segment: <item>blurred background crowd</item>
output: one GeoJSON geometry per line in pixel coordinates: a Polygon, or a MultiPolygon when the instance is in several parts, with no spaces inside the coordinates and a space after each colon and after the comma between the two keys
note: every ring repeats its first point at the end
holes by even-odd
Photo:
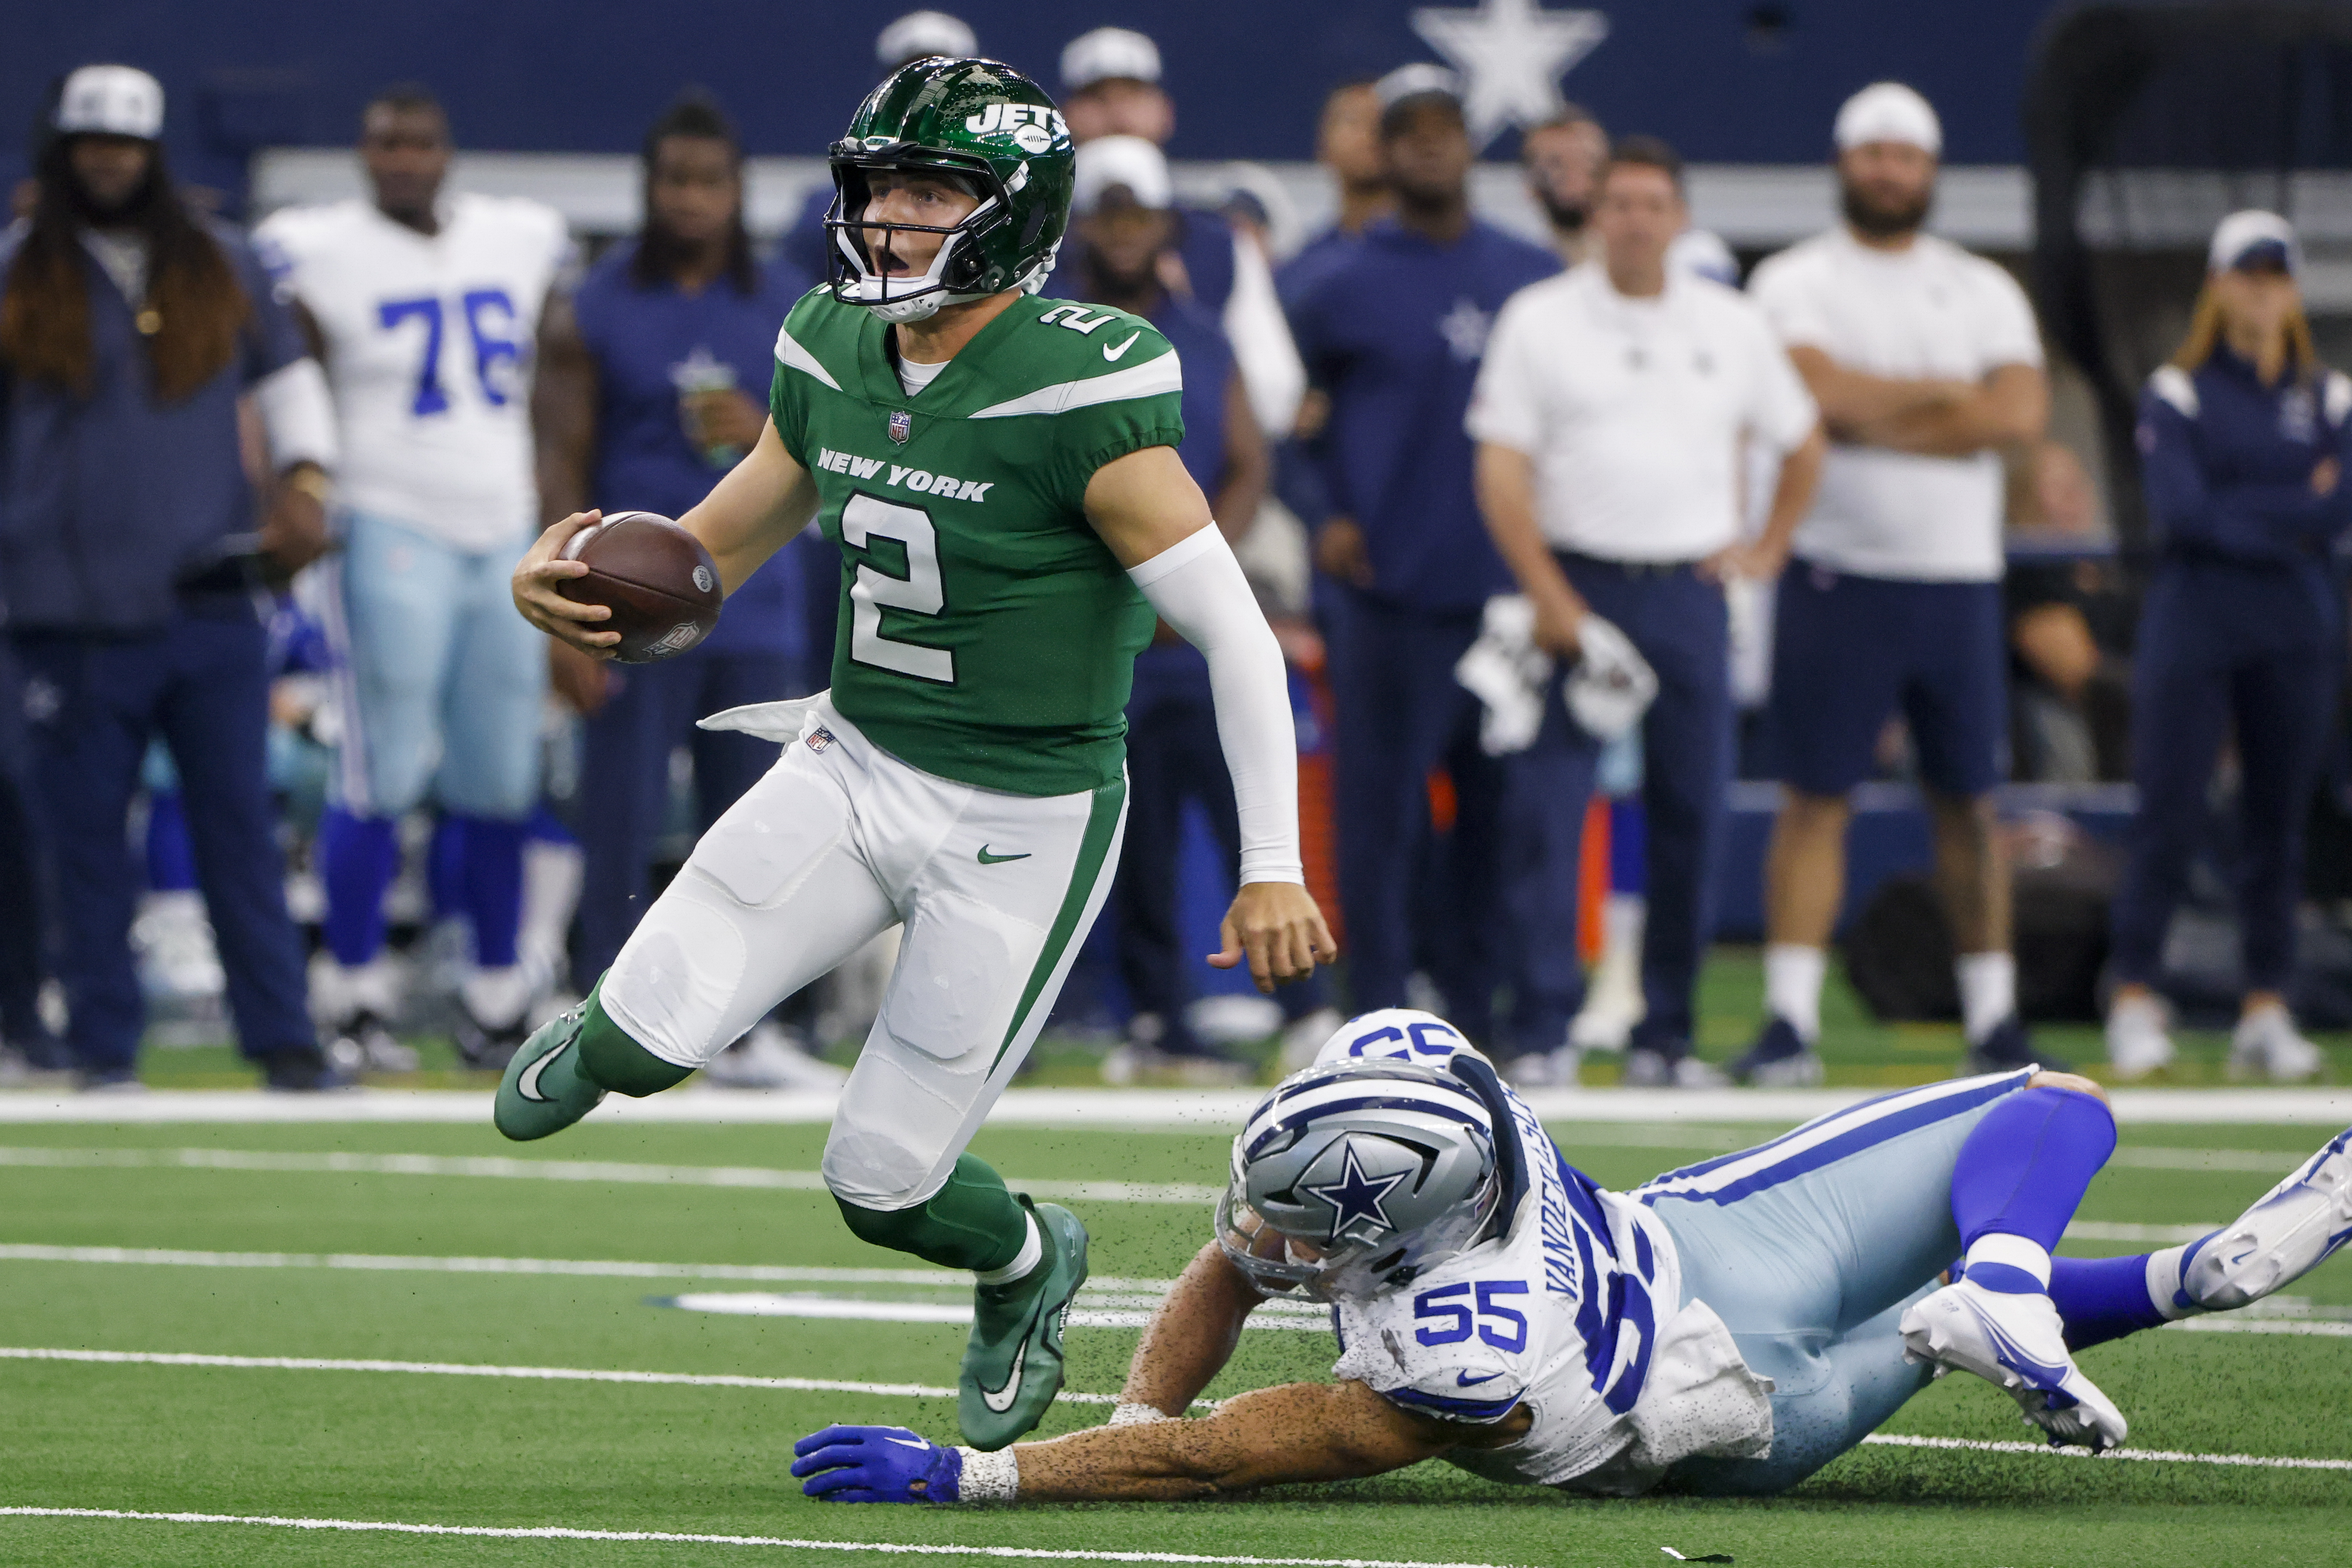
{"type": "MultiPolygon", "coordinates": [[[[1439,56],[1291,86],[1318,105],[1312,163],[1170,160],[1187,83],[1145,30],[1087,26],[1022,68],[1057,93],[1080,151],[1073,223],[1045,293],[1146,315],[1183,357],[1186,466],[1208,494],[1291,658],[1310,882],[1342,931],[1342,969],[1267,1003],[1205,968],[1237,841],[1203,661],[1166,635],[1139,658],[1129,714],[1131,809],[1118,888],[1055,1015],[1062,1054],[1108,1082],[1237,1083],[1311,1052],[1347,1010],[1432,1005],[1532,1083],[1815,1082],[1832,960],[1880,1017],[1959,1020],[1952,1067],[2032,1060],[2032,1023],[2099,1020],[2115,1077],[2167,1070],[2179,1023],[2231,1027],[2234,1072],[2295,1081],[2324,1070],[2307,1031],[2352,1027],[2352,762],[2343,709],[2347,340],[2334,232],[2298,136],[2352,98],[2229,99],[2269,56],[2219,67],[2186,6],[2138,41],[2141,97],[2034,142],[2035,234],[1963,249],[1986,171],[1946,168],[1945,103],[1863,75],[1799,139],[1834,168],[1816,234],[1773,244],[1699,226],[1740,193],[1659,139],[1560,96],[1601,15],[1493,1],[1413,24],[1439,56]],[[1762,949],[1735,1047],[1702,1038],[1707,955],[1722,941],[1762,949]],[[2170,183],[2099,162],[2162,122],[2170,183]],[[2278,121],[2284,143],[2200,148],[2187,126],[2278,121]],[[1543,54],[1531,73],[1478,53],[1513,42],[1543,54]]],[[[753,162],[722,98],[688,88],[644,122],[630,163],[460,157],[467,119],[424,80],[371,92],[346,148],[263,153],[239,191],[174,179],[166,145],[182,107],[143,69],[55,60],[0,261],[0,1079],[135,1091],[142,1049],[232,1037],[270,1086],[298,1091],[499,1068],[530,1028],[591,985],[694,840],[774,759],[773,744],[693,726],[721,708],[822,689],[835,652],[840,556],[812,531],[746,584],[704,645],[659,665],[602,665],[548,645],[511,610],[506,575],[539,526],[585,507],[684,513],[760,435],[777,324],[828,267],[822,148],[753,162]]],[[[888,938],[721,1055],[711,1080],[817,1089],[840,1081],[892,960],[888,938]]],[[[856,87],[909,58],[993,51],[959,17],[918,11],[883,27],[856,87]]],[[[2046,35],[2030,110],[2085,102],[2104,37],[2046,35]]],[[[2340,67],[2352,45],[2322,8],[2277,48],[2340,67]]]]}

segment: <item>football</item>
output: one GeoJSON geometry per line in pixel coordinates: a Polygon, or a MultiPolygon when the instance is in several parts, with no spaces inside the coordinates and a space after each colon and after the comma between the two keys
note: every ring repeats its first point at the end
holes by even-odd
{"type": "Polygon", "coordinates": [[[558,591],[575,602],[607,605],[614,613],[599,628],[622,635],[614,657],[622,663],[647,663],[681,653],[698,645],[716,626],[724,599],[714,561],[700,542],[672,520],[642,510],[613,513],[571,537],[562,556],[589,565],[588,574],[562,581],[558,591]]]}

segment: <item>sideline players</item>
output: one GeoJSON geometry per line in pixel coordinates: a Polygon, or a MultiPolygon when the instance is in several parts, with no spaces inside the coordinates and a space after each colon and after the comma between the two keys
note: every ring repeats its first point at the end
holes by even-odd
{"type": "Polygon", "coordinates": [[[1318,609],[1327,640],[1335,710],[1339,885],[1349,943],[1349,989],[1360,1010],[1402,1005],[1424,938],[1430,973],[1460,1026],[1483,1043],[1493,1041],[1493,997],[1499,982],[1502,826],[1506,768],[1478,745],[1479,702],[1454,679],[1454,664],[1477,637],[1484,603],[1511,581],[1479,520],[1473,490],[1473,444],[1462,423],[1495,314],[1517,289],[1559,270],[1551,254],[1472,216],[1466,181],[1475,155],[1463,119],[1460,79],[1439,67],[1413,64],[1381,79],[1381,142],[1398,208],[1301,281],[1291,298],[1293,329],[1331,412],[1316,452],[1331,506],[1315,538],[1318,609]],[[1433,850],[1427,781],[1442,764],[1459,805],[1453,833],[1433,850]],[[1429,867],[1430,897],[1412,897],[1417,865],[1429,867]],[[1412,930],[1414,907],[1434,912],[1428,931],[1412,930]]]}
{"type": "Polygon", "coordinates": [[[457,905],[472,925],[475,965],[460,987],[457,1047],[473,1066],[499,1068],[525,1034],[533,982],[517,958],[524,843],[539,789],[539,739],[547,658],[542,641],[510,613],[506,583],[538,520],[529,394],[531,346],[542,305],[570,249],[562,216],[533,201],[442,192],[453,149],[446,114],[429,90],[411,85],[384,89],[365,108],[360,148],[372,197],[278,213],[261,225],[257,238],[327,369],[341,430],[336,524],[341,548],[324,566],[322,616],[341,658],[341,742],[320,842],[329,950],[312,973],[313,1008],[334,1034],[377,1068],[413,1068],[415,1056],[390,1033],[400,1004],[384,954],[383,896],[398,868],[398,820],[431,796],[448,813],[461,845],[457,905]]]}
{"type": "MultiPolygon", "coordinates": [[[[760,440],[776,327],[811,281],[783,262],[762,264],[753,254],[742,215],[742,155],[733,124],[706,96],[687,94],[653,123],[643,147],[646,220],[639,236],[600,258],[573,293],[552,300],[542,325],[533,408],[540,439],[541,516],[552,521],[603,498],[613,506],[682,517],[760,440]]],[[[777,761],[776,745],[752,735],[696,729],[695,721],[726,708],[805,693],[803,552],[781,550],[737,591],[722,625],[687,654],[623,670],[556,639],[548,644],[558,689],[585,716],[578,801],[584,864],[578,970],[592,977],[608,967],[650,902],[652,852],[668,815],[672,752],[690,747],[698,827],[704,832],[777,761]]],[[[814,1060],[773,1020],[754,1029],[711,1065],[712,1079],[740,1087],[838,1087],[841,1071],[814,1060]]]]}
{"type": "MultiPolygon", "coordinates": [[[[844,610],[829,694],[727,715],[732,725],[789,742],[783,759],[707,834],[585,1003],[542,1028],[516,1058],[498,1095],[497,1124],[514,1139],[542,1138],[580,1120],[611,1089],[643,1096],[679,1083],[783,999],[894,925],[905,931],[884,1005],[837,1108],[822,1169],[847,1225],[865,1240],[976,1274],[975,1318],[961,1373],[959,1419],[970,1442],[999,1448],[1038,1422],[1062,1382],[1062,1314],[1087,1274],[1087,1234],[1069,1211],[1016,1196],[965,1146],[1034,1041],[1108,888],[1125,813],[1123,705],[1155,612],[1205,655],[1242,826],[1241,881],[1214,963],[1247,965],[1265,992],[1335,956],[1331,937],[1304,884],[1297,830],[1296,745],[1281,651],[1180,457],[1181,368],[1166,338],[1137,315],[1030,296],[1066,228],[1074,162],[1063,116],[1035,83],[994,61],[925,59],[897,71],[866,100],[832,156],[842,263],[793,310],[778,338],[770,421],[752,453],[686,517],[732,589],[814,518],[841,550],[844,610]]],[[[610,647],[604,612],[555,591],[587,568],[556,555],[593,513],[551,527],[514,575],[515,601],[536,624],[592,651],[610,647]]]]}
{"type": "Polygon", "coordinates": [[[1766,1026],[1733,1073],[1759,1085],[1818,1082],[1819,1006],[1829,941],[1842,899],[1850,791],[1868,774],[1881,730],[1898,709],[1908,723],[1933,822],[1937,877],[1955,939],[1956,972],[1971,1071],[2017,1066],[2032,1058],[2016,1008],[2010,881],[1990,795],[2005,774],[2007,658],[2003,641],[2002,448],[2039,438],[2049,401],[2036,323],[2021,289],[1999,268],[1922,230],[1934,197],[1941,131],[1934,110],[1911,88],[1885,81],[1862,89],[1842,108],[1833,129],[1844,223],[1761,264],[1749,292],[1775,326],[1821,407],[1832,443],[1813,510],[1801,527],[1777,595],[1770,728],[1787,791],[1766,867],[1766,1026]]]}

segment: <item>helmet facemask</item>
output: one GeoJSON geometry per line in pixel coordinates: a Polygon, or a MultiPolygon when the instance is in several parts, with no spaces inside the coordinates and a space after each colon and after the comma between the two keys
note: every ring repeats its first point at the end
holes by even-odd
{"type": "Polygon", "coordinates": [[[845,142],[836,146],[831,163],[837,194],[824,221],[829,237],[827,281],[835,299],[866,308],[893,323],[927,320],[945,305],[971,302],[1015,287],[1034,292],[1051,268],[1052,257],[1019,279],[992,279],[976,239],[1010,220],[1013,195],[1025,182],[1025,164],[1008,185],[984,162],[927,150],[913,157],[903,144],[866,151],[845,142]],[[948,183],[978,198],[977,205],[952,226],[868,222],[864,216],[872,200],[871,175],[885,173],[931,178],[948,183]],[[921,275],[897,278],[875,265],[874,249],[893,250],[895,236],[918,234],[940,236],[940,245],[921,275]]]}

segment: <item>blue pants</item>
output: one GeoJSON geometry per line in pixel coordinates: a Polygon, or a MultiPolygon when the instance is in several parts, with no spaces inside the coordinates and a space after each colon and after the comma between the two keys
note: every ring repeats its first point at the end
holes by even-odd
{"type": "MultiPolygon", "coordinates": [[[[1180,868],[1187,804],[1198,802],[1228,865],[1239,865],[1240,826],[1234,791],[1222,752],[1206,661],[1190,647],[1150,649],[1139,658],[1135,693],[1128,708],[1129,813],[1110,906],[1118,971],[1135,1012],[1156,1015],[1166,1023],[1160,1047],[1174,1054],[1201,1054],[1204,1049],[1185,1022],[1185,1008],[1195,994],[1190,977],[1202,956],[1187,952],[1180,921],[1180,868]]],[[[1314,979],[1280,988],[1276,994],[1286,1016],[1295,1020],[1322,1005],[1320,971],[1314,979]]]]}
{"type": "Polygon", "coordinates": [[[37,1044],[42,1035],[37,1004],[42,975],[42,928],[47,899],[42,863],[37,847],[40,841],[34,824],[29,748],[26,732],[23,683],[12,644],[0,638],[0,1038],[11,1043],[37,1044]]]}
{"type": "Polygon", "coordinates": [[[1903,1310],[1929,1291],[1963,1249],[1951,1208],[1957,1158],[1970,1131],[1996,1102],[2027,1086],[2032,1068],[1899,1091],[1823,1117],[1771,1142],[1663,1175],[1630,1194],[1651,1205],[1674,1237],[1683,1272],[1683,1301],[1704,1300],[1724,1321],[1751,1371],[1775,1381],[1773,1447],[1763,1459],[1685,1459],[1670,1472],[1673,1488],[1716,1495],[1781,1492],[1857,1444],[1931,1380],[1931,1367],[1906,1363],[1898,1326],[1903,1310]]]}
{"type": "Polygon", "coordinates": [[[1499,861],[1506,784],[1503,764],[1483,753],[1476,740],[1480,704],[1454,680],[1454,667],[1478,633],[1478,611],[1431,612],[1398,605],[1343,586],[1326,584],[1320,602],[1335,710],[1335,808],[1349,992],[1357,1012],[1403,1005],[1410,974],[1424,966],[1445,997],[1448,1017],[1473,1040],[1494,1041],[1493,995],[1505,970],[1499,861]],[[1433,843],[1427,805],[1428,775],[1442,765],[1452,778],[1458,805],[1454,828],[1444,844],[1433,843]]]}
{"type": "Polygon", "coordinates": [[[1775,595],[1774,664],[1769,731],[1785,781],[1794,789],[1815,796],[1842,797],[1870,774],[1881,732],[1897,710],[1906,717],[1924,783],[1942,795],[1967,799],[1990,793],[2007,774],[2007,657],[2000,583],[1903,581],[1839,574],[1799,560],[1783,574],[1775,595]]]}
{"type": "Polygon", "coordinates": [[[469,553],[386,519],[360,512],[340,516],[343,549],[328,559],[327,628],[344,666],[340,675],[344,726],[334,782],[335,803],[360,818],[396,818],[422,803],[429,786],[443,806],[459,815],[509,822],[527,819],[538,802],[541,701],[547,680],[545,638],[516,612],[510,597],[510,572],[530,540],[523,533],[500,549],[469,553]]]}
{"type": "MultiPolygon", "coordinates": [[[[1687,567],[1629,567],[1574,555],[1561,555],[1562,567],[1591,609],[1622,630],[1658,674],[1658,695],[1641,722],[1647,891],[1642,967],[1646,1012],[1632,1044],[1678,1057],[1691,1049],[1697,976],[1712,926],[1711,887],[1723,822],[1732,741],[1727,615],[1722,590],[1687,567]]],[[[1572,721],[1555,685],[1536,743],[1514,760],[1511,913],[1528,951],[1527,968],[1543,980],[1544,994],[1567,993],[1577,964],[1576,914],[1581,827],[1604,748],[1572,721]]]]}
{"type": "Polygon", "coordinates": [[[2148,984],[2159,974],[2167,932],[2209,828],[2208,792],[2225,735],[2234,732],[2241,767],[2238,895],[2245,989],[2283,991],[2291,979],[2295,950],[2295,913],[2302,885],[2304,831],[2331,721],[2344,657],[2340,613],[2324,574],[2304,568],[2170,561],[2159,568],[2145,600],[2134,669],[2133,778],[2140,795],[2126,869],[2111,909],[2112,954],[2116,980],[2148,984]]]}
{"type": "Polygon", "coordinates": [[[682,742],[689,747],[694,768],[698,837],[778,760],[779,745],[744,733],[698,731],[695,721],[730,707],[801,696],[799,661],[785,655],[695,652],[654,664],[613,668],[618,689],[583,728],[578,822],[584,858],[578,974],[587,983],[607,969],[652,900],[649,862],[669,811],[671,752],[682,742]]]}
{"type": "Polygon", "coordinates": [[[286,910],[273,805],[267,784],[268,636],[252,619],[183,616],[163,633],[125,638],[19,633],[16,643],[27,682],[35,794],[55,868],[58,897],[56,965],[71,1013],[69,1042],[86,1070],[119,1071],[133,1065],[146,1015],[127,938],[142,879],[126,847],[126,818],[151,737],[160,733],[176,762],[198,876],[226,975],[227,998],[242,1049],[251,1058],[316,1046],[306,1011],[302,939],[286,910]]]}

